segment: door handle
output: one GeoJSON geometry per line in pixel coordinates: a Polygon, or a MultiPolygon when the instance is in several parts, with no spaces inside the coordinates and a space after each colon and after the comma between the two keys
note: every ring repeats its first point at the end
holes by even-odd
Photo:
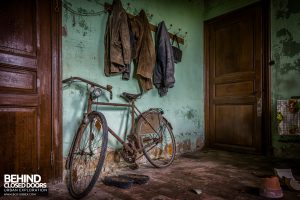
{"type": "Polygon", "coordinates": [[[258,98],[257,103],[257,117],[261,117],[262,115],[262,98],[260,98],[262,97],[258,98]]]}

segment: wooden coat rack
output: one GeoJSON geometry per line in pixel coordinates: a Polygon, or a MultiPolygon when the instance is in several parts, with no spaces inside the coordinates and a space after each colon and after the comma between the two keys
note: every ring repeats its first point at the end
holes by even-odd
{"type": "MultiPolygon", "coordinates": [[[[104,9],[108,12],[110,13],[112,10],[112,5],[108,3],[105,3],[104,5],[104,9]]],[[[150,23],[149,24],[151,31],[156,32],[158,28],[157,26],[150,23]]],[[[178,43],[183,44],[184,44],[184,39],[181,37],[177,36],[178,40],[178,43]]],[[[174,34],[170,33],[169,34],[170,38],[172,39],[174,36],[174,34]]],[[[129,13],[126,13],[130,16],[133,17],[133,15],[129,13]]]]}

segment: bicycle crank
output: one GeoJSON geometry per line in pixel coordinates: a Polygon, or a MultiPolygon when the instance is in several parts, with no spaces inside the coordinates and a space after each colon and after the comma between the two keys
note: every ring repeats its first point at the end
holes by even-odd
{"type": "MultiPolygon", "coordinates": [[[[133,153],[127,150],[125,150],[127,149],[123,147],[123,148],[120,153],[124,160],[129,163],[134,163],[136,160],[136,156],[137,156],[135,152],[133,152],[133,153]]],[[[131,143],[127,143],[127,145],[131,148],[132,148],[132,144],[131,143]]]]}

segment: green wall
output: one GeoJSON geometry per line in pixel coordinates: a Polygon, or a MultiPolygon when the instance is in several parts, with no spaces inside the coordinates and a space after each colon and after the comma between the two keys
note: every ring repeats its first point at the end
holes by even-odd
{"type": "MultiPolygon", "coordinates": [[[[175,65],[175,76],[176,80],[175,87],[169,90],[167,96],[160,98],[156,89],[154,89],[144,94],[142,98],[137,101],[137,105],[143,112],[149,108],[159,107],[164,109],[166,118],[172,123],[174,132],[176,139],[179,153],[195,149],[197,145],[200,148],[204,140],[204,131],[203,62],[203,0],[167,0],[163,1],[159,0],[123,0],[123,7],[127,9],[127,3],[131,3],[128,12],[135,14],[142,8],[149,14],[150,23],[157,24],[161,21],[164,20],[168,28],[172,23],[172,27],[169,32],[177,32],[180,27],[182,31],[179,34],[185,35],[186,31],[185,44],[181,46],[183,53],[182,62],[175,65]]],[[[109,84],[113,86],[114,99],[110,102],[125,102],[118,96],[124,91],[132,93],[139,93],[139,88],[136,78],[132,78],[128,81],[121,80],[121,76],[105,77],[103,69],[104,57],[104,34],[108,14],[104,13],[94,16],[79,16],[68,11],[63,7],[62,23],[63,27],[62,47],[63,79],[73,76],[79,76],[103,85],[109,84]]],[[[72,86],[63,88],[63,147],[65,157],[68,151],[73,137],[80,123],[86,102],[86,93],[87,89],[84,84],[73,84],[72,86]]],[[[130,131],[126,129],[129,122],[127,109],[102,108],[98,107],[98,111],[103,112],[107,118],[108,124],[113,130],[117,131],[122,139],[130,131]]],[[[64,2],[71,8],[77,12],[98,12],[104,9],[101,5],[105,0],[69,0],[64,2]]],[[[114,149],[121,146],[111,137],[109,139],[109,146],[114,149]]],[[[106,97],[101,100],[107,101],[106,97]]]]}
{"type": "MultiPolygon", "coordinates": [[[[271,82],[272,104],[272,140],[274,155],[278,157],[293,158],[300,158],[300,136],[279,136],[278,134],[276,120],[276,101],[279,99],[287,99],[293,96],[300,96],[300,0],[270,0],[271,16],[271,59],[275,61],[275,63],[271,68],[271,82]]],[[[204,16],[205,20],[212,18],[236,9],[243,7],[252,3],[257,2],[257,0],[207,0],[205,3],[205,9],[204,16]]]]}
{"type": "Polygon", "coordinates": [[[273,111],[272,118],[273,146],[275,155],[281,157],[295,157],[300,158],[300,136],[279,136],[277,131],[276,120],[276,101],[279,99],[287,99],[293,96],[300,96],[300,0],[273,0],[271,4],[271,44],[272,60],[276,61],[272,68],[272,109],[273,111]]]}
{"type": "MultiPolygon", "coordinates": [[[[181,46],[183,53],[183,61],[175,66],[176,83],[174,88],[170,89],[168,95],[162,98],[158,96],[156,89],[151,90],[137,102],[139,108],[143,111],[151,107],[160,107],[164,109],[167,117],[172,124],[180,152],[192,150],[202,145],[204,138],[204,110],[203,71],[203,21],[245,6],[258,0],[179,0],[154,0],[150,1],[144,0],[123,0],[123,5],[129,13],[137,14],[142,7],[149,15],[150,23],[157,24],[164,19],[167,26],[173,25],[169,31],[175,33],[181,28],[180,35],[188,32],[185,38],[185,44],[181,46]],[[126,4],[131,3],[129,8],[126,4]]],[[[300,96],[300,0],[271,0],[271,56],[275,63],[271,68],[272,96],[272,140],[275,156],[283,157],[299,157],[300,146],[299,137],[279,136],[276,127],[276,100],[281,99],[286,99],[292,96],[300,96]]],[[[104,33],[107,17],[105,13],[95,16],[81,16],[75,15],[63,8],[63,23],[64,35],[62,39],[63,43],[63,79],[72,76],[79,76],[104,85],[109,84],[113,86],[114,97],[113,102],[124,102],[118,96],[124,91],[135,93],[139,92],[137,80],[122,81],[120,76],[110,77],[105,77],[103,71],[104,41],[104,33]]],[[[86,88],[82,85],[75,85],[63,89],[63,127],[64,155],[67,154],[72,138],[79,125],[85,103],[86,88]]],[[[128,122],[127,109],[118,110],[97,108],[107,116],[109,126],[120,133],[121,137],[125,138],[125,132],[128,122]]],[[[70,6],[73,10],[81,12],[97,12],[104,9],[99,5],[105,0],[68,0],[70,6]]],[[[120,147],[111,137],[109,143],[112,148],[120,147]]]]}

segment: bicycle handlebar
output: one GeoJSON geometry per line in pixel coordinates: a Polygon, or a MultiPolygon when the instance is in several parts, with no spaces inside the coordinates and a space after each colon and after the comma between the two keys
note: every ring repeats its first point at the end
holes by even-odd
{"type": "Polygon", "coordinates": [[[110,98],[111,100],[113,96],[112,89],[113,87],[110,85],[108,85],[105,87],[93,82],[80,77],[72,77],[65,79],[61,82],[64,83],[66,83],[71,81],[72,82],[74,80],[78,80],[86,83],[92,85],[90,86],[95,86],[105,90],[109,92],[110,94],[110,98]]]}

